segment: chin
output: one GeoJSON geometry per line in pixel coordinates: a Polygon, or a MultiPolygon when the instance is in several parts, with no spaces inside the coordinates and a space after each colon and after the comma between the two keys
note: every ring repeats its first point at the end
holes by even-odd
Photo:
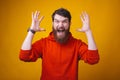
{"type": "Polygon", "coordinates": [[[60,43],[65,43],[67,41],[69,34],[69,32],[64,32],[64,35],[57,35],[57,32],[55,32],[54,35],[55,40],[60,43]]]}

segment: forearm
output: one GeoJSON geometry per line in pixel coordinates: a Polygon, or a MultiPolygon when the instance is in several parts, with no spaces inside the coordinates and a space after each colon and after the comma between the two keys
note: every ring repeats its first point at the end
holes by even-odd
{"type": "Polygon", "coordinates": [[[34,34],[33,33],[29,31],[22,45],[21,49],[24,50],[30,50],[32,45],[32,42],[34,34]]]}
{"type": "Polygon", "coordinates": [[[97,48],[96,44],[94,40],[94,38],[92,34],[91,30],[89,30],[85,32],[87,37],[88,43],[88,50],[97,50],[97,48]]]}

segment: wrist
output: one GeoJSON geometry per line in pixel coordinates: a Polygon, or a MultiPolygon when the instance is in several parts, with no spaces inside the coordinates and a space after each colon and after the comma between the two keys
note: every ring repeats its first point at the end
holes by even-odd
{"type": "Polygon", "coordinates": [[[91,34],[92,33],[90,29],[85,32],[87,34],[91,34]]]}
{"type": "Polygon", "coordinates": [[[36,31],[30,28],[28,28],[27,32],[30,32],[34,34],[36,33],[36,31]]]}

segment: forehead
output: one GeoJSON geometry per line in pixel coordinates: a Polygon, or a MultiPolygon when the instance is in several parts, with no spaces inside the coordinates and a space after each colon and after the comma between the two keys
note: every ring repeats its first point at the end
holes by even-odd
{"type": "Polygon", "coordinates": [[[55,14],[54,19],[55,20],[63,21],[64,20],[68,20],[68,18],[57,14],[55,14]]]}

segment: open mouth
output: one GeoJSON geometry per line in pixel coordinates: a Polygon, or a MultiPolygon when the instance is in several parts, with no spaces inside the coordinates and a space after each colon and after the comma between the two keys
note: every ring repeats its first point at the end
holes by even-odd
{"type": "Polygon", "coordinates": [[[59,32],[64,32],[66,30],[64,29],[60,30],[56,30],[59,32]]]}

